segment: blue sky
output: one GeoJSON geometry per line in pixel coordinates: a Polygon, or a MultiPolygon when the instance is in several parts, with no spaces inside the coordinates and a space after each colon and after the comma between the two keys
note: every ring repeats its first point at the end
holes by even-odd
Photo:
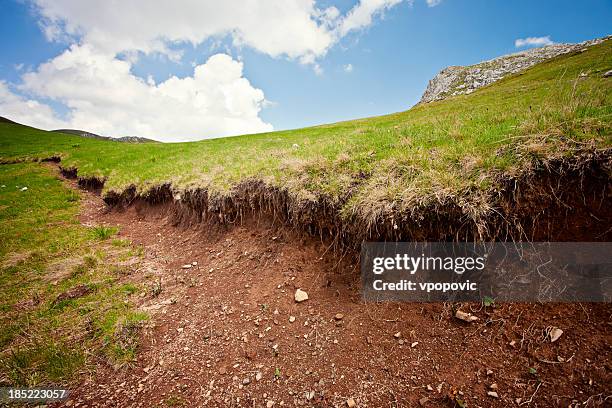
{"type": "MultiPolygon", "coordinates": [[[[128,28],[104,24],[104,9],[91,13],[73,0],[57,0],[58,7],[47,5],[55,2],[3,0],[0,5],[0,114],[38,127],[75,126],[114,136],[134,134],[170,141],[196,139],[242,133],[287,129],[406,110],[418,100],[430,78],[447,65],[467,65],[523,49],[515,46],[516,39],[547,37],[552,42],[578,42],[611,34],[612,1],[509,1],[475,0],[409,1],[391,0],[333,1],[283,0],[297,4],[293,9],[278,7],[251,21],[248,13],[237,13],[230,3],[226,10],[203,10],[186,7],[182,16],[181,1],[172,2],[178,11],[167,19],[176,19],[160,29],[155,10],[142,16],[138,7],[156,7],[155,2],[124,1],[135,6],[122,11],[135,23],[128,28]],[[161,84],[173,76],[180,80],[195,78],[194,66],[205,66],[198,80],[161,84]],[[324,10],[330,17],[320,17],[324,10]]],[[[92,2],[88,8],[105,7],[103,2],[92,2]]],[[[169,12],[160,10],[160,14],[166,18],[169,12]]]]}

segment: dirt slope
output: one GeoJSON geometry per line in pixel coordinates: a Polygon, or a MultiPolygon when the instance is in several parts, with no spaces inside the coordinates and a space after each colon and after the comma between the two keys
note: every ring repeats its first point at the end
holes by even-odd
{"type": "Polygon", "coordinates": [[[151,290],[134,295],[133,302],[152,315],[150,324],[142,330],[138,359],[131,367],[112,367],[102,360],[75,388],[67,406],[149,407],[156,406],[338,406],[401,407],[452,407],[464,402],[468,407],[547,406],[604,406],[610,403],[612,376],[611,372],[612,306],[604,304],[504,304],[486,308],[478,305],[424,304],[366,304],[360,299],[358,266],[351,262],[355,254],[335,255],[325,244],[269,222],[263,218],[228,227],[179,227],[172,225],[172,208],[138,203],[121,212],[108,210],[99,197],[88,193],[81,218],[83,223],[120,225],[120,236],[145,247],[145,259],[124,279],[143,283],[151,290]],[[469,325],[452,317],[453,310],[460,308],[478,315],[480,320],[469,325]],[[552,344],[545,335],[553,325],[565,331],[558,341],[552,344]],[[293,298],[297,287],[307,291],[310,300],[297,304],[293,298]],[[156,295],[156,282],[161,282],[161,292],[156,295]]]}

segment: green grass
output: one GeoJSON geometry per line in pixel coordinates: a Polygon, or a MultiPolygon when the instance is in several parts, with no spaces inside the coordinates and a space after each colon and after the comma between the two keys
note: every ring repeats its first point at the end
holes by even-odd
{"type": "Polygon", "coordinates": [[[134,284],[122,282],[113,267],[117,259],[126,253],[140,251],[122,242],[119,248],[105,241],[117,231],[112,227],[86,228],[78,223],[79,193],[67,188],[49,169],[34,162],[0,165],[0,203],[0,384],[23,385],[36,385],[69,381],[86,362],[88,354],[107,359],[113,364],[122,364],[133,360],[136,347],[136,329],[146,316],[133,310],[129,300],[138,289],[134,284]],[[83,297],[56,302],[58,295],[79,285],[87,285],[92,291],[83,297]],[[25,185],[29,189],[20,191],[25,185]]]}
{"type": "Polygon", "coordinates": [[[62,157],[63,165],[78,167],[80,176],[98,176],[106,178],[105,190],[120,191],[133,184],[141,191],[170,181],[175,189],[207,188],[211,196],[228,194],[237,183],[250,179],[262,180],[270,185],[287,189],[300,200],[317,200],[323,197],[333,203],[343,203],[342,214],[348,216],[357,213],[370,220],[387,210],[402,211],[443,202],[449,198],[479,196],[473,192],[494,190],[496,177],[500,174],[517,174],[549,157],[575,154],[587,141],[590,148],[611,146],[612,80],[601,75],[612,67],[612,40],[582,52],[558,57],[470,94],[415,107],[405,112],[302,129],[217,139],[191,143],[159,144],[120,144],[68,136],[0,123],[0,156],[4,161],[57,155],[62,157]],[[344,204],[348,190],[352,198],[344,204]]]}

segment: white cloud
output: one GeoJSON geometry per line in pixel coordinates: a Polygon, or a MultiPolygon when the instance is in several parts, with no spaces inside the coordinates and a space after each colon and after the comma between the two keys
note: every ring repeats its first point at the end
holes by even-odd
{"type": "Polygon", "coordinates": [[[353,67],[351,63],[347,64],[343,66],[343,70],[348,73],[351,73],[353,71],[353,67]]]}
{"type": "MultiPolygon", "coordinates": [[[[273,127],[259,118],[259,113],[265,100],[263,91],[254,87],[242,76],[243,64],[224,54],[212,55],[205,64],[195,66],[193,76],[182,78],[172,77],[158,85],[150,78],[145,81],[131,74],[131,62],[118,60],[111,54],[100,53],[88,45],[73,45],[69,50],[39,67],[37,71],[25,74],[20,89],[24,92],[62,102],[70,109],[69,116],[64,126],[86,130],[104,135],[115,136],[136,135],[164,141],[182,141],[237,134],[271,131],[273,127]]],[[[51,125],[38,124],[43,128],[58,127],[50,120],[51,125]]]]}
{"type": "Polygon", "coordinates": [[[373,17],[401,2],[403,0],[361,0],[343,18],[336,7],[318,8],[314,0],[227,0],[223,1],[177,0],[170,2],[163,0],[124,0],[120,2],[101,2],[97,0],[33,0],[41,17],[41,23],[48,38],[53,39],[79,38],[81,42],[89,44],[104,52],[116,54],[125,51],[160,52],[173,56],[167,44],[185,42],[197,45],[208,39],[229,35],[235,46],[248,46],[273,57],[285,56],[306,63],[311,63],[317,58],[324,56],[330,47],[350,31],[364,28],[372,23],[373,17]]]}
{"type": "Polygon", "coordinates": [[[519,48],[524,47],[537,47],[550,45],[554,44],[554,43],[549,36],[544,36],[542,37],[529,37],[515,40],[515,47],[519,48]]]}
{"type": "Polygon", "coordinates": [[[20,96],[11,91],[7,83],[0,80],[0,115],[17,122],[29,125],[34,127],[48,129],[55,129],[64,127],[65,123],[61,120],[56,118],[53,111],[50,106],[31,99],[27,99],[20,96]]]}
{"type": "Polygon", "coordinates": [[[340,37],[344,36],[351,31],[363,29],[371,24],[374,16],[382,13],[386,10],[400,3],[403,0],[361,0],[356,6],[352,8],[344,18],[339,22],[338,30],[340,37]]]}
{"type": "Polygon", "coordinates": [[[72,44],[66,51],[23,76],[19,90],[25,97],[19,95],[3,84],[0,102],[1,112],[10,118],[45,129],[64,127],[78,128],[109,136],[135,135],[167,141],[193,140],[211,137],[273,130],[272,126],[261,119],[259,113],[266,103],[263,91],[252,86],[243,75],[243,64],[224,54],[214,55],[203,65],[195,65],[193,75],[182,79],[173,77],[157,85],[152,78],[142,79],[132,74],[131,70],[140,53],[160,53],[177,62],[182,58],[181,47],[186,44],[198,45],[208,40],[220,45],[222,39],[230,38],[233,47],[249,47],[272,57],[286,58],[310,65],[317,75],[323,75],[320,61],[332,46],[349,33],[366,28],[378,16],[403,0],[361,0],[343,16],[336,7],[318,8],[315,0],[174,0],[129,0],[100,2],[96,0],[30,0],[36,7],[42,28],[49,39],[63,41],[72,44]],[[34,100],[44,98],[64,104],[69,109],[65,120],[57,119],[51,106],[34,100]]]}
{"type": "Polygon", "coordinates": [[[441,0],[426,0],[428,7],[434,7],[438,5],[443,1],[441,0]]]}

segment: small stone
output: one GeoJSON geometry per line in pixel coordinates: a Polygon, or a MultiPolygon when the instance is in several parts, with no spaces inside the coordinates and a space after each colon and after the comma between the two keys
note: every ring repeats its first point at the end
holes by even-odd
{"type": "Polygon", "coordinates": [[[261,372],[257,372],[255,377],[256,381],[260,381],[262,378],[262,374],[261,372]]]}
{"type": "Polygon", "coordinates": [[[21,191],[24,192],[22,191],[27,191],[28,189],[28,187],[24,187],[19,190],[21,191]]]}
{"type": "Polygon", "coordinates": [[[403,345],[404,344],[404,340],[403,339],[399,339],[398,343],[399,345],[403,345]]]}
{"type": "Polygon", "coordinates": [[[472,322],[478,320],[478,317],[471,314],[472,313],[467,313],[459,310],[455,313],[455,317],[461,320],[468,322],[472,322]]]}
{"type": "Polygon", "coordinates": [[[398,339],[401,337],[401,332],[398,332],[394,334],[394,336],[397,340],[398,339]]]}
{"type": "Polygon", "coordinates": [[[266,404],[266,407],[268,408],[272,408],[274,406],[275,402],[271,400],[268,400],[266,404]]]}
{"type": "Polygon", "coordinates": [[[611,70],[607,71],[607,72],[603,74],[603,77],[612,77],[612,70],[611,70]]]}
{"type": "Polygon", "coordinates": [[[418,341],[416,342],[411,343],[411,347],[413,348],[417,346],[419,343],[418,341]]]}
{"type": "Polygon", "coordinates": [[[486,375],[489,376],[493,374],[493,371],[489,369],[486,370],[486,375]]]}
{"type": "Polygon", "coordinates": [[[219,373],[222,375],[226,374],[227,373],[227,369],[224,367],[220,367],[219,369],[219,373]]]}
{"type": "Polygon", "coordinates": [[[514,347],[516,345],[516,341],[514,340],[513,340],[508,344],[512,347],[514,347]]]}
{"type": "Polygon", "coordinates": [[[563,330],[560,329],[556,327],[553,327],[550,331],[550,333],[549,334],[551,343],[553,343],[559,339],[563,333],[563,330]]]}
{"type": "Polygon", "coordinates": [[[429,403],[429,399],[428,397],[424,397],[420,399],[419,398],[419,403],[421,406],[425,406],[427,403],[428,401],[429,403]]]}
{"type": "Polygon", "coordinates": [[[488,387],[492,390],[497,390],[498,388],[498,387],[497,383],[494,383],[492,384],[488,387]]]}
{"type": "Polygon", "coordinates": [[[247,377],[248,378],[244,378],[242,382],[243,385],[247,385],[250,384],[251,380],[247,377]]]}
{"type": "Polygon", "coordinates": [[[342,313],[338,313],[334,316],[335,320],[337,320],[338,321],[343,319],[344,315],[342,313]]]}
{"type": "Polygon", "coordinates": [[[309,299],[307,292],[304,291],[300,289],[297,289],[294,296],[297,303],[300,303],[305,301],[309,299]]]}
{"type": "Polygon", "coordinates": [[[192,264],[192,266],[197,266],[198,264],[198,262],[197,261],[193,261],[192,264]]]}
{"type": "Polygon", "coordinates": [[[489,396],[495,398],[499,398],[499,396],[496,392],[492,391],[488,391],[487,394],[489,396]]]}
{"type": "Polygon", "coordinates": [[[433,387],[432,386],[428,384],[426,388],[427,388],[428,391],[433,391],[433,387]]]}
{"type": "Polygon", "coordinates": [[[290,316],[289,318],[289,322],[291,323],[295,322],[296,318],[295,316],[290,316]]]}
{"type": "Polygon", "coordinates": [[[356,403],[354,399],[353,398],[349,398],[346,402],[347,407],[352,408],[356,407],[356,403]]]}
{"type": "Polygon", "coordinates": [[[192,268],[192,265],[190,264],[186,264],[181,267],[184,269],[188,269],[192,268]]]}

